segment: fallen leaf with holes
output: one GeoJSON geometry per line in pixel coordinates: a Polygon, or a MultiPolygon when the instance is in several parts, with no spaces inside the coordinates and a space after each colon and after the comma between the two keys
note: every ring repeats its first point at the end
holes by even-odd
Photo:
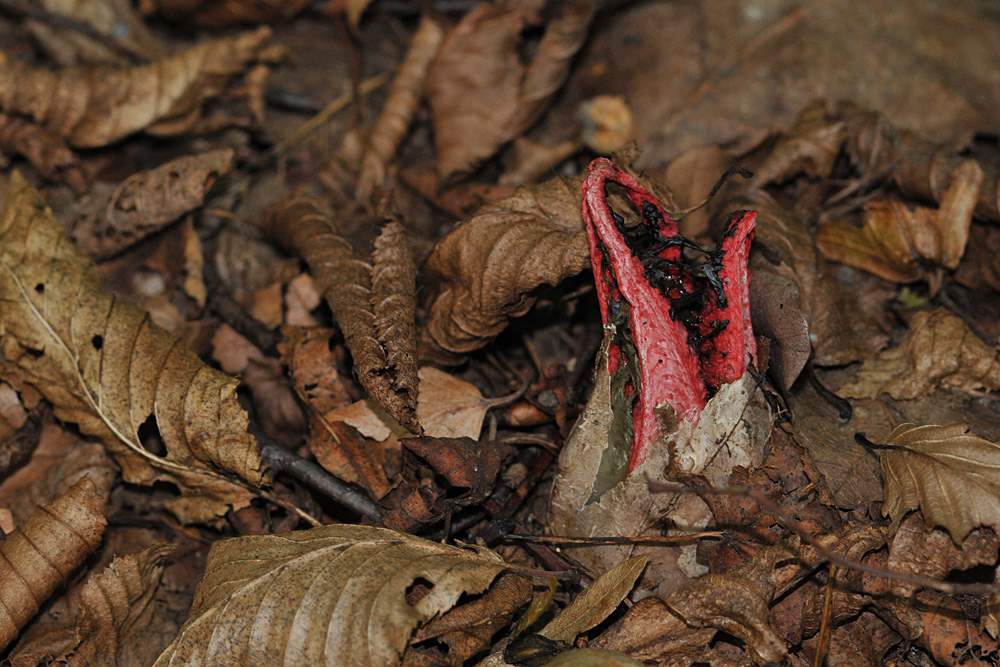
{"type": "Polygon", "coordinates": [[[982,342],[959,317],[944,309],[917,313],[912,319],[905,338],[901,344],[865,361],[852,382],[840,387],[837,393],[848,398],[873,398],[884,392],[896,399],[913,399],[926,395],[938,387],[967,392],[1000,389],[1000,352],[982,342]]]}
{"type": "Polygon", "coordinates": [[[280,535],[244,537],[215,542],[209,555],[205,575],[198,587],[190,616],[177,638],[155,663],[155,667],[173,664],[243,662],[265,667],[282,665],[291,656],[302,664],[335,666],[349,662],[360,667],[386,667],[397,665],[412,635],[422,625],[452,608],[463,594],[475,595],[485,591],[509,567],[499,556],[485,548],[461,549],[382,529],[350,525],[331,525],[280,535]]]}
{"type": "Polygon", "coordinates": [[[844,221],[821,226],[815,236],[817,246],[826,258],[849,264],[894,282],[912,282],[932,275],[928,265],[955,270],[965,250],[973,215],[984,179],[983,171],[975,160],[966,160],[957,166],[938,209],[919,207],[911,209],[899,199],[889,198],[871,200],[865,204],[862,228],[844,221]]]}
{"type": "Polygon", "coordinates": [[[774,569],[779,562],[790,559],[788,552],[775,546],[759,550],[752,560],[724,574],[709,574],[664,598],[646,598],[634,606],[618,622],[590,645],[595,648],[619,650],[640,661],[664,661],[670,659],[704,660],[706,648],[717,630],[736,636],[744,642],[748,656],[758,665],[782,663],[788,654],[785,645],[770,626],[768,608],[775,591],[774,569]]]}
{"type": "Polygon", "coordinates": [[[102,147],[141,130],[159,136],[169,136],[241,122],[238,117],[202,118],[202,107],[206,101],[218,96],[225,89],[225,82],[239,74],[263,53],[263,43],[271,33],[266,27],[240,35],[204,42],[145,65],[123,68],[100,66],[51,70],[35,68],[15,60],[0,51],[0,108],[6,112],[30,116],[77,147],[102,147]]]}
{"type": "Polygon", "coordinates": [[[208,191],[219,177],[227,173],[232,165],[233,153],[232,149],[220,149],[200,154],[178,158],[156,168],[134,174],[121,183],[107,198],[101,197],[89,199],[89,206],[75,213],[72,218],[64,221],[69,236],[84,254],[96,260],[108,259],[201,206],[208,191]]]}
{"type": "Polygon", "coordinates": [[[920,508],[928,526],[943,526],[958,544],[976,527],[987,525],[1000,532],[1000,446],[970,433],[965,425],[944,426],[903,424],[894,429],[884,446],[879,451],[885,494],[882,512],[898,525],[907,512],[920,508]]]}
{"type": "Polygon", "coordinates": [[[481,503],[492,490],[493,484],[503,462],[512,452],[510,448],[491,441],[479,441],[466,437],[454,438],[446,437],[442,438],[425,436],[420,438],[405,438],[400,441],[403,447],[428,463],[433,470],[444,477],[448,484],[457,489],[469,489],[465,494],[448,500],[458,505],[481,503]]]}
{"type": "Polygon", "coordinates": [[[106,524],[104,516],[105,502],[97,493],[94,484],[87,479],[82,479],[72,486],[67,493],[33,514],[20,528],[0,543],[0,608],[4,609],[0,617],[0,650],[6,647],[17,635],[19,631],[38,610],[40,605],[59,587],[64,584],[75,569],[100,545],[106,524]]]}
{"type": "Polygon", "coordinates": [[[537,186],[518,189],[513,195],[484,206],[471,218],[457,226],[436,244],[423,269],[435,291],[430,301],[427,320],[420,334],[421,357],[451,364],[484,345],[506,327],[509,320],[526,314],[535,302],[534,292],[544,285],[554,285],[566,278],[584,271],[589,265],[587,240],[580,214],[581,198],[578,182],[561,179],[553,179],[537,186]]]}
{"type": "Polygon", "coordinates": [[[263,467],[255,440],[246,431],[248,417],[236,400],[237,380],[206,366],[176,338],[154,325],[144,312],[100,291],[96,267],[71,244],[37,193],[15,172],[0,219],[0,339],[5,359],[2,375],[8,382],[33,386],[52,402],[57,418],[78,424],[82,432],[99,437],[121,466],[127,482],[149,485],[161,480],[178,484],[182,497],[168,504],[183,521],[212,521],[233,505],[246,504],[263,481],[263,467]],[[140,442],[139,427],[152,418],[168,453],[163,457],[152,454],[140,442]]]}
{"type": "Polygon", "coordinates": [[[137,638],[141,638],[143,630],[152,618],[154,611],[153,597],[157,590],[164,567],[175,550],[175,546],[163,544],[150,547],[140,552],[117,558],[103,571],[90,577],[80,592],[80,613],[77,624],[75,645],[62,657],[71,665],[86,665],[96,667],[116,667],[125,661],[124,648],[137,638]]]}

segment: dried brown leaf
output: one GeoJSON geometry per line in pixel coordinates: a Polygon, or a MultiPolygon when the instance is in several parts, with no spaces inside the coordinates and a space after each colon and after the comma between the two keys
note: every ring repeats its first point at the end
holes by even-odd
{"type": "Polygon", "coordinates": [[[283,341],[277,346],[282,356],[282,363],[289,369],[296,391],[302,400],[312,407],[319,413],[324,415],[337,408],[345,407],[352,402],[344,381],[337,371],[337,360],[330,348],[330,338],[334,331],[316,328],[282,327],[283,341]]]}
{"type": "Polygon", "coordinates": [[[970,433],[965,425],[946,426],[902,424],[891,433],[885,445],[887,451],[879,450],[885,491],[883,514],[892,518],[897,525],[908,511],[920,508],[928,526],[944,526],[955,542],[960,543],[975,527],[988,526],[1000,532],[1000,446],[970,433]]]}
{"type": "Polygon", "coordinates": [[[800,290],[796,280],[762,268],[752,273],[749,289],[751,314],[754,334],[768,337],[770,342],[768,368],[782,390],[788,391],[804,367],[812,351],[808,324],[801,310],[800,290]]]}
{"type": "Polygon", "coordinates": [[[478,439],[487,410],[497,402],[485,399],[476,386],[430,366],[423,366],[419,370],[421,392],[417,410],[417,414],[426,436],[456,438],[463,437],[478,439]]]}
{"type": "Polygon", "coordinates": [[[131,642],[141,637],[143,628],[151,620],[154,607],[152,603],[165,566],[176,547],[164,544],[150,547],[138,553],[116,558],[105,570],[90,577],[80,592],[80,614],[77,624],[76,645],[61,658],[71,667],[127,667],[129,663],[123,649],[131,642]]]}
{"type": "MultiPolygon", "coordinates": [[[[444,29],[436,20],[425,14],[412,38],[408,51],[394,78],[384,107],[368,140],[367,148],[362,158],[356,193],[359,200],[368,201],[377,189],[383,187],[387,169],[409,128],[423,95],[426,73],[444,38],[444,29]]],[[[348,16],[354,26],[358,24],[361,12],[370,0],[359,3],[355,0],[348,3],[348,16]]]]}
{"type": "Polygon", "coordinates": [[[0,343],[4,351],[3,374],[6,380],[33,386],[52,402],[57,418],[78,424],[82,432],[99,437],[121,466],[127,482],[150,485],[159,479],[177,484],[184,496],[170,504],[184,521],[209,521],[224,513],[231,504],[247,503],[263,480],[263,467],[255,440],[246,432],[247,416],[236,400],[236,380],[208,367],[175,338],[153,324],[145,313],[100,291],[96,267],[69,242],[36,191],[15,172],[0,219],[0,343]],[[156,425],[168,453],[163,457],[150,453],[139,440],[139,427],[149,419],[156,425]]]}
{"type": "Polygon", "coordinates": [[[467,659],[489,648],[491,639],[495,633],[507,625],[516,611],[530,599],[532,582],[517,574],[507,573],[500,576],[482,597],[454,608],[416,632],[402,660],[403,667],[461,667],[467,659]],[[432,642],[445,645],[446,649],[442,651],[439,646],[421,651],[422,642],[432,642]]]}
{"type": "Polygon", "coordinates": [[[199,129],[199,123],[207,127],[234,123],[236,119],[202,119],[202,104],[223,92],[227,80],[243,71],[246,66],[261,55],[263,42],[270,36],[270,29],[260,28],[241,35],[204,42],[146,65],[123,68],[100,66],[51,70],[32,68],[0,51],[0,106],[6,113],[26,114],[76,147],[96,147],[108,144],[139,131],[161,136],[176,135],[199,129]]]}
{"type": "MultiPolygon", "coordinates": [[[[127,0],[42,0],[38,4],[51,15],[70,19],[88,27],[121,49],[135,55],[151,58],[159,55],[164,51],[160,41],[145,25],[127,0]]],[[[90,62],[122,62],[121,54],[115,52],[106,44],[99,43],[91,37],[72,30],[58,29],[54,27],[48,31],[54,37],[70,43],[68,47],[90,62]]],[[[64,65],[77,64],[69,62],[59,62],[64,65]]],[[[45,25],[35,21],[35,25],[45,25]]]]}
{"type": "Polygon", "coordinates": [[[589,266],[589,251],[581,217],[581,197],[578,182],[555,179],[537,186],[518,189],[514,195],[484,206],[473,217],[456,227],[435,246],[423,269],[437,289],[428,308],[428,317],[420,338],[421,357],[452,363],[483,345],[505,328],[509,319],[524,315],[534,303],[533,291],[545,284],[553,285],[570,276],[581,272],[589,266]]]}
{"type": "Polygon", "coordinates": [[[826,258],[849,264],[894,282],[910,282],[930,275],[929,264],[953,270],[957,267],[967,244],[973,214],[984,178],[983,171],[974,160],[965,160],[957,165],[948,189],[941,198],[940,208],[936,210],[920,207],[911,209],[897,199],[878,199],[867,202],[864,207],[863,226],[859,228],[847,222],[838,222],[822,226],[815,235],[816,245],[826,258]]]}
{"type": "Polygon", "coordinates": [[[885,393],[896,399],[913,399],[926,395],[938,387],[970,392],[1000,388],[1000,352],[986,345],[972,332],[960,318],[943,309],[917,313],[912,319],[905,339],[899,346],[892,348],[865,362],[854,381],[838,389],[841,395],[854,398],[869,398],[885,393]]]}
{"type": "Polygon", "coordinates": [[[32,515],[26,523],[0,543],[0,610],[0,649],[5,648],[49,596],[60,586],[64,584],[76,568],[99,546],[106,524],[104,517],[105,500],[97,494],[97,489],[89,479],[82,479],[72,486],[67,493],[32,515]]]}
{"type": "Polygon", "coordinates": [[[68,234],[83,253],[97,260],[108,259],[202,205],[205,196],[218,177],[227,173],[232,165],[233,153],[232,149],[219,149],[200,154],[178,158],[151,170],[136,173],[123,181],[109,198],[95,200],[87,210],[82,211],[66,222],[68,234]]]}
{"type": "Polygon", "coordinates": [[[628,559],[605,573],[561,611],[559,615],[541,630],[540,634],[554,641],[572,642],[577,635],[594,627],[606,619],[626,597],[635,585],[649,560],[649,556],[643,555],[628,559]]]}
{"type": "Polygon", "coordinates": [[[33,123],[22,117],[0,113],[0,150],[9,155],[20,155],[27,159],[42,176],[57,181],[64,181],[77,190],[82,190],[86,184],[87,178],[77,157],[60,136],[41,126],[33,123]]]}
{"type": "Polygon", "coordinates": [[[485,548],[461,549],[382,529],[349,525],[332,525],[280,535],[244,537],[214,543],[204,577],[197,590],[190,617],[175,642],[156,660],[155,667],[199,661],[205,664],[251,663],[263,667],[286,664],[289,659],[302,664],[335,666],[347,663],[361,667],[388,667],[396,664],[417,627],[453,607],[463,594],[481,594],[508,566],[500,557],[485,548]]]}
{"type": "Polygon", "coordinates": [[[469,489],[465,494],[448,500],[460,505],[481,503],[492,490],[493,483],[504,460],[511,452],[509,448],[490,441],[479,441],[464,437],[454,438],[441,438],[426,436],[420,438],[408,438],[401,440],[402,446],[428,463],[433,470],[444,477],[448,484],[457,489],[469,489]]]}
{"type": "Polygon", "coordinates": [[[287,249],[300,255],[309,264],[341,330],[354,361],[354,372],[371,397],[381,405],[400,423],[414,433],[420,433],[420,426],[415,413],[417,398],[417,375],[411,342],[415,303],[415,268],[405,244],[405,236],[398,225],[391,223],[375,252],[376,268],[361,259],[317,201],[305,195],[298,195],[286,201],[265,217],[264,228],[287,249]]]}

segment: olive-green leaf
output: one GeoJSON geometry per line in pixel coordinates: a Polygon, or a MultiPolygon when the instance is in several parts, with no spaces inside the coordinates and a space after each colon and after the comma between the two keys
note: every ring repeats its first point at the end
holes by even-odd
{"type": "Polygon", "coordinates": [[[415,628],[453,607],[463,594],[481,594],[508,565],[499,556],[485,548],[463,549],[380,528],[351,525],[331,525],[279,535],[250,536],[216,542],[209,553],[205,575],[196,590],[191,612],[179,635],[155,663],[154,667],[189,665],[276,667],[309,666],[390,667],[397,664],[415,628]]]}
{"type": "Polygon", "coordinates": [[[555,641],[572,642],[577,635],[599,624],[612,613],[633,588],[648,560],[647,554],[631,558],[608,571],[577,597],[554,619],[541,630],[540,634],[555,641]]]}
{"type": "Polygon", "coordinates": [[[995,531],[1000,529],[1000,446],[968,432],[966,425],[947,426],[902,424],[891,432],[884,450],[880,450],[881,468],[885,489],[883,512],[897,524],[907,512],[919,507],[928,525],[939,525],[947,529],[956,543],[960,543],[970,531],[979,526],[991,526],[995,531]]]}

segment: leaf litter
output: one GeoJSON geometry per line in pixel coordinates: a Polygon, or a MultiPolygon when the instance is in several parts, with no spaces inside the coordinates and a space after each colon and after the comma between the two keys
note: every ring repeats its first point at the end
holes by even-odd
{"type": "Polygon", "coordinates": [[[3,530],[4,665],[367,664],[431,667],[485,665],[998,665],[998,334],[1000,150],[986,64],[997,62],[995,16],[977,3],[889,5],[626,4],[597,2],[371,3],[365,0],[306,2],[51,0],[5,4],[0,91],[0,526],[3,530]]]}

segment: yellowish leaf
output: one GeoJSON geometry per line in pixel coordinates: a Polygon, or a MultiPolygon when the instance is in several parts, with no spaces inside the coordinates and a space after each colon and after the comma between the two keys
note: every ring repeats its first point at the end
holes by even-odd
{"type": "Polygon", "coordinates": [[[462,549],[383,529],[351,525],[331,525],[280,535],[252,536],[215,542],[209,555],[206,572],[196,592],[190,617],[178,637],[153,666],[198,664],[209,665],[251,664],[260,667],[287,665],[385,667],[397,665],[412,633],[421,625],[452,608],[463,594],[481,594],[508,565],[496,554],[484,548],[462,549]]]}
{"type": "Polygon", "coordinates": [[[594,649],[575,649],[561,654],[551,661],[546,663],[545,667],[642,667],[643,663],[637,661],[618,651],[594,649]]]}
{"type": "Polygon", "coordinates": [[[262,482],[264,469],[255,440],[246,432],[248,417],[236,399],[237,380],[205,365],[177,339],[156,326],[145,313],[100,291],[96,267],[73,246],[33,188],[17,172],[12,176],[5,207],[0,215],[0,345],[4,359],[0,374],[9,382],[33,386],[53,404],[56,418],[78,424],[82,432],[99,437],[121,466],[126,482],[149,485],[161,480],[177,484],[183,497],[171,503],[172,508],[183,521],[209,521],[226,512],[229,506],[248,502],[262,482]],[[138,429],[147,422],[156,427],[166,450],[166,456],[154,455],[143,446],[138,429]]]}

